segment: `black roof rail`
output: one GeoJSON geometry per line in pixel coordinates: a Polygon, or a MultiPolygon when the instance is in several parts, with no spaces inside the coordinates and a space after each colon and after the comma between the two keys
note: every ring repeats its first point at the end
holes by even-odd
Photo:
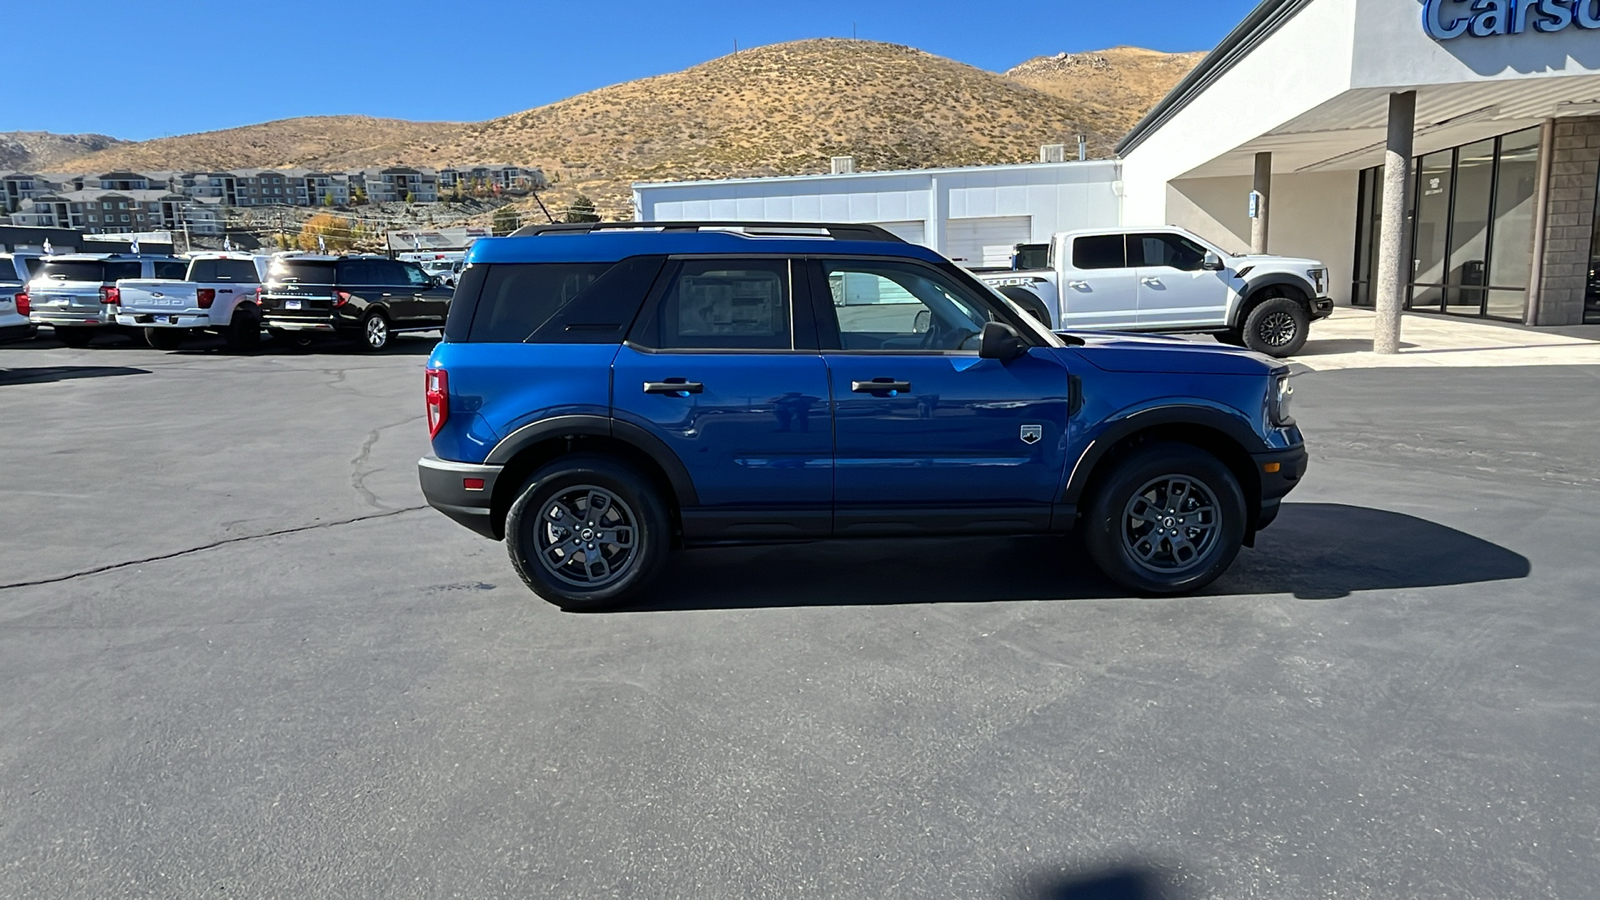
{"type": "Polygon", "coordinates": [[[524,237],[552,234],[586,234],[602,231],[648,231],[671,232],[734,231],[750,235],[812,237],[826,236],[835,240],[876,241],[904,243],[902,239],[878,225],[851,223],[804,223],[748,221],[694,221],[690,222],[614,222],[529,225],[518,229],[509,236],[524,237]]]}

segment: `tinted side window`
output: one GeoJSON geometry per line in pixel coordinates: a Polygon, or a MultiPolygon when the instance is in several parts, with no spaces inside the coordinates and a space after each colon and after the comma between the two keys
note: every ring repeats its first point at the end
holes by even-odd
{"type": "Polygon", "coordinates": [[[338,284],[343,285],[352,285],[361,286],[385,284],[382,273],[377,266],[377,261],[362,259],[348,259],[338,262],[338,284]]]}
{"type": "Polygon", "coordinates": [[[384,260],[374,260],[368,263],[374,267],[374,271],[379,280],[371,282],[375,284],[408,287],[412,284],[405,264],[396,261],[384,260]]]}
{"type": "Polygon", "coordinates": [[[1084,270],[1125,268],[1129,265],[1125,255],[1124,239],[1122,235],[1108,235],[1104,236],[1087,236],[1075,238],[1073,242],[1073,264],[1076,269],[1084,270]]]}
{"type": "Polygon", "coordinates": [[[155,278],[162,279],[183,280],[186,274],[186,264],[179,262],[163,262],[159,261],[153,263],[153,273],[155,278]]]}
{"type": "Polygon", "coordinates": [[[658,349],[678,349],[793,350],[793,339],[790,326],[791,314],[790,263],[784,259],[747,259],[743,260],[692,260],[683,262],[672,276],[673,281],[654,309],[630,336],[630,340],[643,346],[658,349]]]}
{"type": "Polygon", "coordinates": [[[405,271],[406,283],[413,288],[422,289],[428,288],[431,283],[430,276],[420,267],[414,264],[402,264],[405,271]]]}
{"type": "Polygon", "coordinates": [[[523,342],[560,310],[584,295],[613,265],[609,263],[500,264],[490,267],[477,301],[477,306],[467,340],[474,342],[523,342]]]}
{"type": "MultiPolygon", "coordinates": [[[[137,262],[109,262],[104,265],[103,280],[108,283],[123,279],[138,279],[142,277],[141,264],[137,262]]],[[[158,274],[154,277],[166,277],[158,274]]],[[[177,278],[183,277],[180,272],[177,278]]]]}
{"type": "Polygon", "coordinates": [[[1184,271],[1196,271],[1201,269],[1207,251],[1196,243],[1179,235],[1167,234],[1136,234],[1128,236],[1129,266],[1168,267],[1184,271]]]}

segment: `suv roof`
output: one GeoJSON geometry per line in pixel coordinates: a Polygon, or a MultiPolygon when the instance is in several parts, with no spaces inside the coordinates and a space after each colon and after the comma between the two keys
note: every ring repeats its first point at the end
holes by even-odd
{"type": "Polygon", "coordinates": [[[905,242],[877,225],[855,224],[744,222],[622,222],[523,227],[506,238],[479,238],[468,252],[467,263],[588,262],[615,262],[632,256],[672,254],[775,254],[801,255],[827,252],[850,255],[903,257],[937,263],[945,260],[932,250],[905,242]]]}

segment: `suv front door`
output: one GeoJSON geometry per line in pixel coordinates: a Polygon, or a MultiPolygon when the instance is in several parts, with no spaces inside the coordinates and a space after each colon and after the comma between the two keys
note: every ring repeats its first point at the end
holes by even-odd
{"type": "Polygon", "coordinates": [[[663,442],[687,468],[699,505],[682,510],[685,538],[695,540],[827,537],[831,530],[833,491],[833,439],[828,404],[828,372],[817,348],[810,310],[794,303],[799,266],[784,258],[690,258],[670,261],[613,364],[612,406],[616,420],[643,428],[663,442]]]}
{"type": "Polygon", "coordinates": [[[1009,362],[978,358],[979,335],[988,320],[1010,320],[994,300],[938,268],[915,260],[817,259],[810,264],[813,304],[831,386],[835,441],[835,533],[839,535],[908,532],[1011,532],[1047,529],[1062,479],[1069,412],[1069,379],[1065,367],[1049,348],[1037,348],[1009,362]]]}
{"type": "Polygon", "coordinates": [[[1163,326],[1177,328],[1225,324],[1230,288],[1224,273],[1205,269],[1203,263],[1209,249],[1182,235],[1168,232],[1130,233],[1127,250],[1129,265],[1136,268],[1139,281],[1138,298],[1138,325],[1142,328],[1163,326]]]}

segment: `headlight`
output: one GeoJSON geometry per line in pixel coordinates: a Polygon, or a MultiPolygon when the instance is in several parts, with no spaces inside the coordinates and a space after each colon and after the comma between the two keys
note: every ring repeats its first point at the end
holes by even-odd
{"type": "Polygon", "coordinates": [[[1326,296],[1328,287],[1327,271],[1325,268],[1309,269],[1306,275],[1313,285],[1318,297],[1326,296]]]}
{"type": "Polygon", "coordinates": [[[1274,425],[1280,427],[1287,427],[1295,425],[1295,421],[1291,413],[1291,408],[1294,391],[1289,374],[1275,376],[1272,395],[1269,402],[1270,417],[1274,425]]]}

